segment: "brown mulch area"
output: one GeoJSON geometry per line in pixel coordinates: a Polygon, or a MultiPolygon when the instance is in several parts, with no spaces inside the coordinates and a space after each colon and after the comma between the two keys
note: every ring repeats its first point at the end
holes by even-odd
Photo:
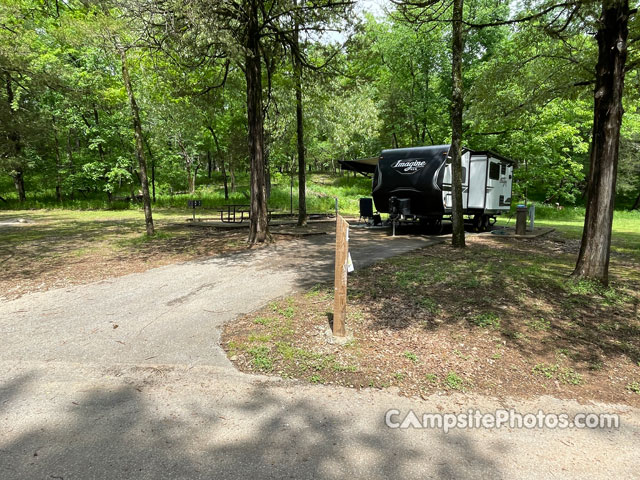
{"type": "Polygon", "coordinates": [[[242,371],[267,373],[319,383],[336,384],[360,388],[389,388],[407,396],[427,396],[434,393],[457,390],[502,397],[526,398],[542,395],[640,406],[640,270],[634,260],[612,258],[610,288],[569,279],[580,243],[556,234],[525,240],[479,236],[469,237],[467,250],[455,250],[444,244],[396,257],[350,275],[347,327],[353,338],[344,346],[333,344],[327,334],[329,313],[333,310],[331,286],[319,286],[303,295],[286,298],[225,327],[222,343],[234,364],[242,371]]]}

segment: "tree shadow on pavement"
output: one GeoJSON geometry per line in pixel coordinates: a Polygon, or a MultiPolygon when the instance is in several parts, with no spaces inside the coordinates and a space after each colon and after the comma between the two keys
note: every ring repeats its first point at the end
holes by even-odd
{"type": "MultiPolygon", "coordinates": [[[[89,390],[64,406],[58,406],[26,431],[10,433],[0,438],[0,477],[13,479],[132,478],[156,479],[165,478],[308,478],[327,479],[351,477],[360,478],[502,478],[494,461],[477,452],[473,442],[460,432],[450,438],[439,432],[392,430],[384,426],[383,414],[378,418],[367,412],[350,411],[346,405],[338,413],[325,408],[323,403],[272,390],[269,385],[257,382],[238,399],[232,392],[211,392],[210,401],[205,394],[198,397],[164,388],[150,391],[131,385],[89,390]],[[373,425],[357,420],[362,416],[376,419],[373,425]]],[[[43,414],[33,411],[35,419],[43,414]]]]}

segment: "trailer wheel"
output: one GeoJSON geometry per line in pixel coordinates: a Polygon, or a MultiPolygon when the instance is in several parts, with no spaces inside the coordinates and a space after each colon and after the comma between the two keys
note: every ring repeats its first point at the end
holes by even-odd
{"type": "Polygon", "coordinates": [[[482,227],[484,220],[485,215],[477,214],[473,216],[472,223],[472,231],[474,232],[478,232],[482,231],[482,227]]]}
{"type": "Polygon", "coordinates": [[[490,216],[485,214],[483,214],[481,220],[480,231],[485,232],[489,231],[491,226],[490,221],[490,216]]]}
{"type": "Polygon", "coordinates": [[[442,230],[442,218],[437,218],[422,217],[420,220],[420,224],[424,231],[428,234],[433,234],[437,235],[441,234],[442,230]]]}
{"type": "Polygon", "coordinates": [[[435,235],[439,235],[442,233],[443,227],[442,222],[442,218],[436,218],[432,220],[430,228],[430,232],[435,235]]]}

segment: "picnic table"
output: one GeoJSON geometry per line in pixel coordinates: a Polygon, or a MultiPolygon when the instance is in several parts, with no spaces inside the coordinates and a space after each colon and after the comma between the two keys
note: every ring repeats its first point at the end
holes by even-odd
{"type": "MultiPolygon", "coordinates": [[[[221,207],[217,210],[220,214],[220,221],[224,223],[241,223],[246,220],[250,220],[250,205],[246,204],[229,204],[221,207]]],[[[268,222],[271,223],[272,210],[268,210],[268,222]]]]}
{"type": "Polygon", "coordinates": [[[230,205],[225,205],[218,210],[220,214],[220,218],[221,222],[226,223],[242,223],[245,219],[248,220],[249,218],[250,205],[246,204],[228,204],[230,205]]]}

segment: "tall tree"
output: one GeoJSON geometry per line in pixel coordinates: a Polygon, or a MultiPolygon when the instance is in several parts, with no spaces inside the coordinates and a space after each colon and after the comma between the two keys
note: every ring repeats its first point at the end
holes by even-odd
{"type": "Polygon", "coordinates": [[[146,160],[145,156],[141,121],[138,107],[132,85],[127,64],[127,58],[125,49],[118,40],[115,40],[116,48],[120,56],[121,64],[122,77],[129,101],[134,133],[136,157],[137,157],[140,171],[140,178],[142,190],[145,219],[146,232],[148,236],[154,235],[154,227],[152,215],[146,160]]]}
{"type": "Polygon", "coordinates": [[[607,284],[618,159],[620,131],[623,113],[622,101],[627,53],[628,23],[630,13],[628,0],[603,0],[596,37],[598,45],[598,61],[596,67],[596,83],[594,93],[594,110],[593,133],[590,157],[590,167],[587,191],[587,206],[581,246],[573,276],[591,279],[607,284]]]}
{"type": "Polygon", "coordinates": [[[462,167],[461,163],[464,107],[462,65],[464,46],[463,11],[463,0],[452,0],[450,16],[449,15],[449,5],[437,0],[406,0],[402,2],[398,1],[403,15],[408,21],[429,26],[444,21],[451,22],[451,52],[452,80],[450,120],[451,124],[451,145],[448,159],[451,163],[452,187],[452,210],[451,215],[453,227],[452,236],[452,246],[459,248],[465,248],[465,238],[462,193],[462,167]]]}
{"type": "Polygon", "coordinates": [[[452,165],[452,219],[453,225],[452,244],[455,248],[465,248],[465,238],[462,195],[462,167],[461,163],[462,137],[462,126],[464,102],[463,95],[462,58],[464,45],[463,34],[463,0],[453,0],[452,21],[452,89],[451,122],[452,140],[449,154],[452,165]]]}
{"type": "Polygon", "coordinates": [[[298,21],[296,19],[294,28],[293,47],[294,52],[293,57],[295,84],[296,108],[296,131],[297,145],[298,167],[298,215],[297,226],[306,226],[307,222],[306,197],[306,166],[305,157],[304,126],[302,85],[303,65],[300,49],[300,30],[298,21]]]}
{"type": "Polygon", "coordinates": [[[22,143],[17,125],[18,123],[18,107],[16,109],[13,80],[11,74],[8,70],[5,74],[5,80],[9,125],[7,136],[9,141],[8,156],[11,160],[11,166],[10,175],[13,179],[20,203],[26,200],[25,188],[24,184],[23,155],[23,148],[22,143]]]}
{"type": "MultiPolygon", "coordinates": [[[[186,1],[180,8],[190,17],[185,28],[193,33],[205,31],[210,44],[211,33],[222,38],[218,45],[220,51],[239,64],[245,73],[248,134],[248,148],[250,160],[250,192],[251,196],[249,242],[251,244],[267,241],[269,237],[267,215],[267,187],[264,130],[263,65],[266,66],[267,81],[270,86],[275,63],[273,56],[277,55],[287,47],[291,48],[295,43],[292,35],[295,31],[295,23],[305,26],[305,31],[321,32],[329,28],[333,17],[345,18],[352,6],[353,0],[319,0],[303,7],[291,0],[222,0],[213,6],[201,0],[186,1]]],[[[175,24],[175,16],[170,14],[166,24],[175,24]]],[[[167,16],[166,10],[161,15],[167,16]]]]}
{"type": "Polygon", "coordinates": [[[248,240],[250,244],[267,241],[268,237],[267,198],[264,147],[264,116],[262,96],[262,66],[261,31],[263,27],[260,22],[262,2],[258,0],[244,0],[244,9],[246,16],[246,25],[244,35],[245,61],[244,66],[246,82],[247,97],[248,141],[251,164],[251,185],[250,228],[248,240]]]}
{"type": "Polygon", "coordinates": [[[563,37],[571,28],[580,30],[595,24],[598,53],[595,71],[594,108],[587,191],[587,205],[580,251],[573,276],[595,280],[607,285],[617,172],[620,134],[623,112],[622,99],[627,57],[629,17],[631,13],[628,0],[602,0],[599,17],[593,21],[592,16],[597,3],[584,0],[574,0],[560,3],[546,1],[540,4],[534,13],[522,12],[512,18],[472,26],[480,28],[534,21],[541,23],[545,32],[554,37],[563,37]]]}

